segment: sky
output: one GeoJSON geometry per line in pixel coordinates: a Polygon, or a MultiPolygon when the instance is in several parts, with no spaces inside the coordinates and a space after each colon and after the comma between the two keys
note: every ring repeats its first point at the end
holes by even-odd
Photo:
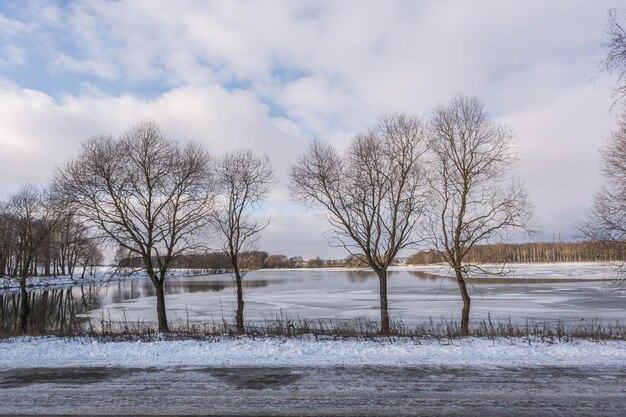
{"type": "Polygon", "coordinates": [[[517,171],[535,205],[537,218],[543,227],[536,240],[574,239],[574,223],[588,212],[594,194],[602,182],[599,151],[615,124],[611,87],[614,80],[599,71],[609,9],[622,7],[622,1],[601,0],[451,1],[159,1],[153,0],[17,1],[0,1],[0,199],[6,198],[23,183],[47,184],[57,167],[75,154],[81,141],[98,134],[120,134],[138,122],[149,118],[159,123],[169,138],[203,142],[215,157],[229,150],[246,149],[271,157],[278,181],[261,212],[273,219],[259,244],[266,252],[337,259],[346,255],[341,249],[328,247],[328,224],[319,210],[307,210],[289,197],[287,171],[312,139],[325,140],[341,148],[356,134],[374,125],[383,113],[402,112],[428,120],[434,108],[460,93],[481,98],[492,119],[513,129],[521,158],[517,171]]]}

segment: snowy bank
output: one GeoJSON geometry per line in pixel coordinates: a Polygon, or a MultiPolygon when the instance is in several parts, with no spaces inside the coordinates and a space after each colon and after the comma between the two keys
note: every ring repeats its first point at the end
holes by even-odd
{"type": "MultiPolygon", "coordinates": [[[[608,262],[563,262],[559,263],[517,263],[495,264],[481,264],[481,269],[494,275],[487,275],[478,270],[469,271],[469,278],[493,278],[495,277],[528,279],[533,278],[584,279],[610,279],[614,277],[615,266],[608,262]]],[[[434,264],[406,265],[395,265],[389,267],[388,272],[421,272],[441,277],[453,277],[454,273],[446,263],[436,263],[434,264]]],[[[319,268],[293,268],[261,269],[261,271],[278,273],[300,271],[350,272],[363,271],[373,271],[367,267],[321,267],[319,268]]]]}
{"type": "Polygon", "coordinates": [[[86,338],[75,340],[46,337],[6,339],[0,342],[0,369],[40,367],[90,366],[145,367],[194,366],[358,366],[371,365],[394,366],[522,366],[602,366],[621,367],[626,366],[626,341],[613,341],[601,343],[586,341],[560,342],[551,344],[533,341],[529,344],[526,339],[503,339],[491,340],[474,338],[450,341],[397,339],[365,340],[317,340],[305,338],[220,338],[210,341],[105,342],[99,342],[86,338]]]}

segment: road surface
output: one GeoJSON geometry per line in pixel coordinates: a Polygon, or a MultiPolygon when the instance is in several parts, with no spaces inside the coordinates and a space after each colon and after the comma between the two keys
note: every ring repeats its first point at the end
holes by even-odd
{"type": "Polygon", "coordinates": [[[92,367],[12,369],[0,370],[0,415],[132,415],[335,416],[496,416],[626,416],[626,368],[574,368],[552,367],[523,368],[393,367],[367,367],[312,367],[308,368],[234,367],[145,369],[92,367]]]}

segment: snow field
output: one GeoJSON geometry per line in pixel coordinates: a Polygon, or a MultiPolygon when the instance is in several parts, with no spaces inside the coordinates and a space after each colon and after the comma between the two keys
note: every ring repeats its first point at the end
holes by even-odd
{"type": "Polygon", "coordinates": [[[560,342],[552,344],[523,339],[502,339],[492,340],[476,338],[448,341],[397,339],[353,340],[316,340],[312,338],[218,338],[208,341],[103,342],[96,341],[88,338],[68,339],[49,337],[3,339],[0,343],[0,369],[46,367],[85,366],[142,367],[201,366],[278,366],[282,367],[321,366],[464,366],[487,367],[535,366],[626,367],[626,341],[597,342],[587,341],[560,342]]]}

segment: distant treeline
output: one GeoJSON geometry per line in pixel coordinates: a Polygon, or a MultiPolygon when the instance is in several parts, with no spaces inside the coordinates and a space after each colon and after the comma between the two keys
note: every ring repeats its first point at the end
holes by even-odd
{"type": "MultiPolygon", "coordinates": [[[[479,245],[472,248],[464,261],[470,263],[543,263],[603,261],[626,260],[626,245],[618,243],[608,243],[585,241],[581,242],[541,242],[510,244],[495,244],[479,245]]],[[[443,257],[436,251],[430,250],[416,252],[407,259],[408,264],[426,264],[443,262],[443,257]]]]}
{"type": "MultiPolygon", "coordinates": [[[[191,254],[179,257],[174,260],[172,264],[172,268],[191,269],[220,270],[228,270],[230,267],[228,260],[223,253],[211,253],[195,254],[191,254]]],[[[138,257],[131,258],[123,258],[117,262],[118,267],[131,268],[144,268],[144,262],[142,258],[138,257]]],[[[249,254],[249,259],[257,259],[256,254],[249,254]]],[[[152,263],[155,267],[158,265],[156,257],[154,257],[152,263]]],[[[263,256],[262,254],[257,256],[262,260],[263,256]]],[[[254,266],[258,267],[258,265],[252,265],[254,266]]]]}
{"type": "MultiPolygon", "coordinates": [[[[586,242],[542,242],[511,244],[492,244],[475,246],[469,253],[466,259],[467,263],[546,263],[626,260],[626,245],[615,243],[586,242]]],[[[244,264],[247,270],[269,269],[344,267],[366,267],[365,263],[353,256],[342,259],[323,259],[319,257],[306,259],[300,256],[289,257],[281,254],[270,254],[264,251],[255,251],[244,254],[244,264]]],[[[172,267],[186,269],[200,269],[218,271],[228,271],[231,267],[224,254],[209,252],[184,256],[177,259],[172,267]]],[[[440,254],[434,250],[424,250],[413,254],[407,258],[406,263],[414,265],[444,262],[440,254]]],[[[127,259],[119,261],[119,266],[141,268],[143,264],[140,258],[127,259]]]]}
{"type": "MultiPolygon", "coordinates": [[[[256,251],[247,253],[243,257],[243,265],[250,270],[262,269],[309,268],[336,267],[362,267],[366,265],[354,257],[350,256],[344,259],[334,260],[324,260],[319,257],[306,260],[301,256],[294,256],[290,257],[280,254],[270,254],[264,251],[256,251]]],[[[209,252],[207,253],[182,256],[176,259],[173,265],[174,268],[189,269],[199,269],[219,271],[227,271],[231,268],[228,260],[224,254],[215,252],[209,252]]],[[[143,262],[141,258],[126,258],[118,261],[118,266],[122,267],[139,268],[143,268],[143,262]]],[[[156,259],[152,262],[156,266],[156,259]]]]}

